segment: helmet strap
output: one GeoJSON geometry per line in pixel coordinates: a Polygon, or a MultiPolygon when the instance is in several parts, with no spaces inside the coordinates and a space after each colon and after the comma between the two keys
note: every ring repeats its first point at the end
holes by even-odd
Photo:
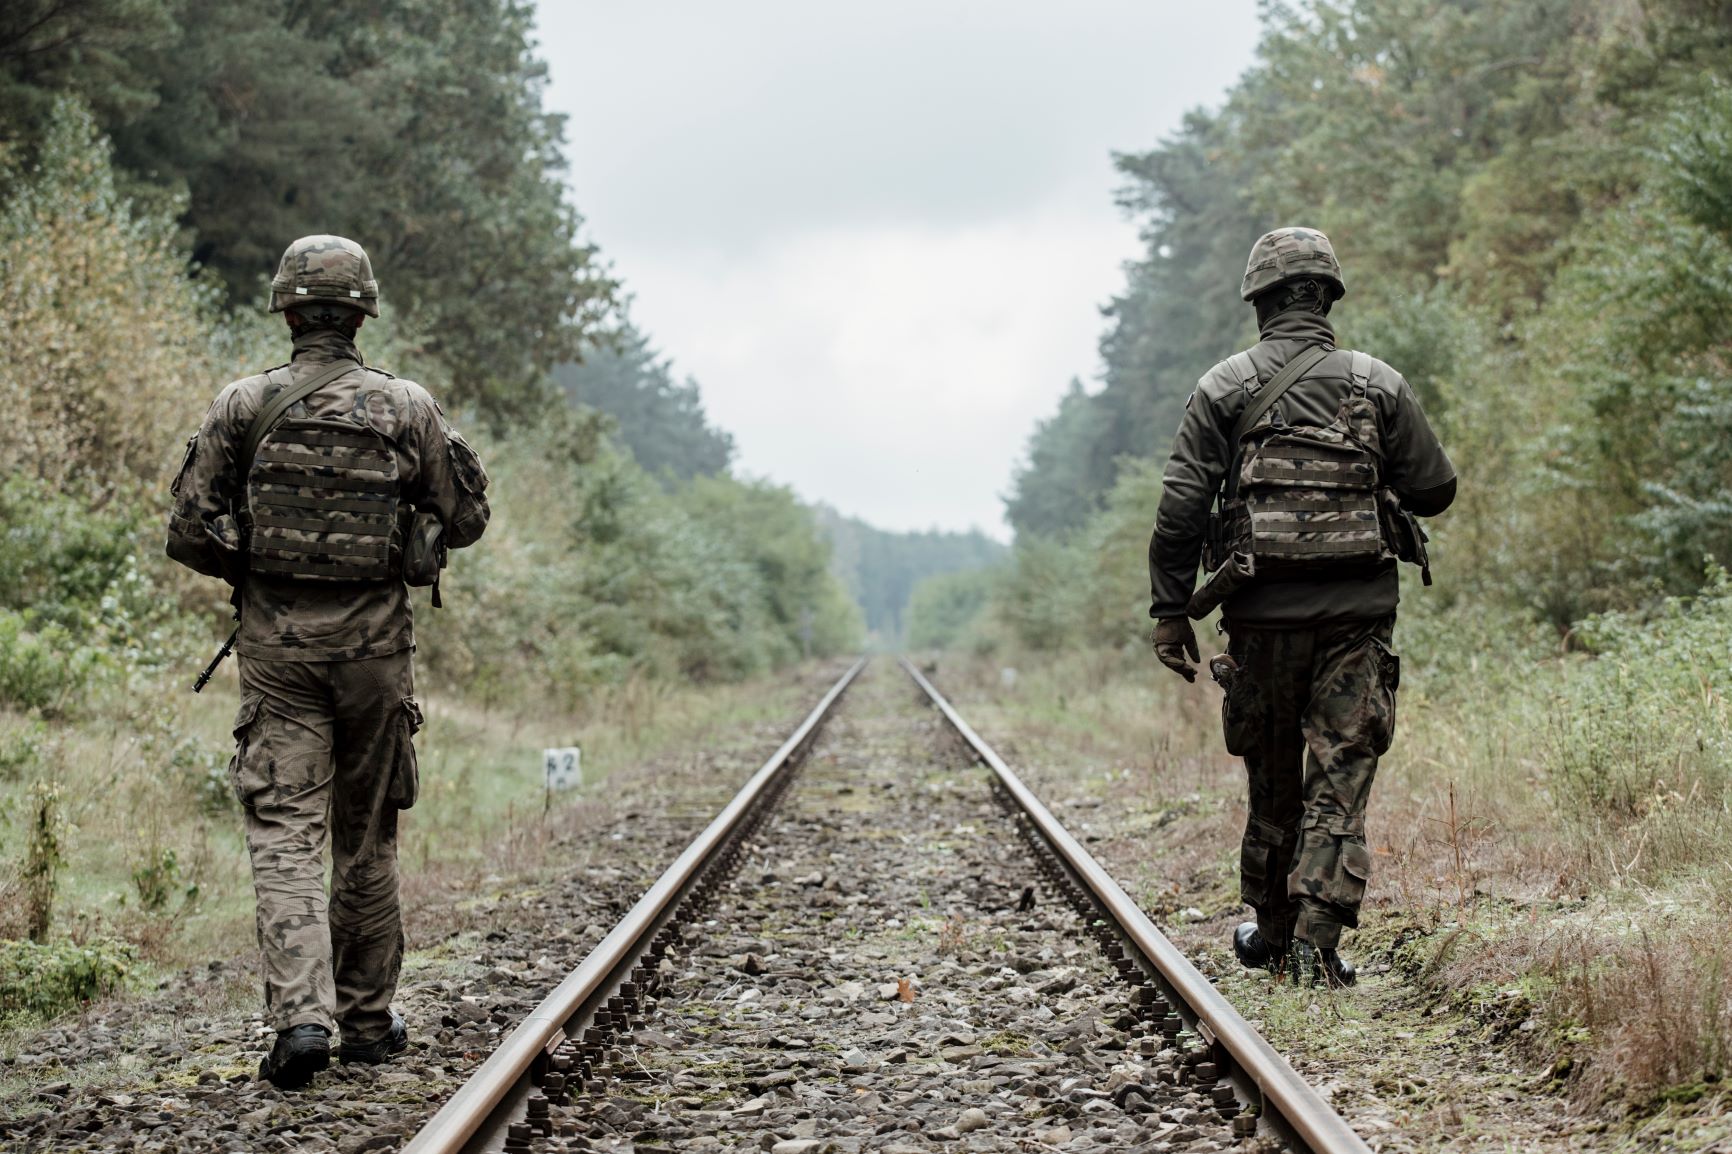
{"type": "Polygon", "coordinates": [[[337,305],[319,303],[300,308],[285,310],[285,317],[292,332],[299,333],[327,329],[342,332],[351,336],[360,328],[365,319],[365,314],[359,310],[337,305]]]}
{"type": "Polygon", "coordinates": [[[1259,295],[1253,300],[1260,327],[1274,317],[1290,311],[1304,311],[1323,316],[1329,315],[1335,298],[1328,284],[1316,278],[1304,277],[1282,283],[1259,295]]]}

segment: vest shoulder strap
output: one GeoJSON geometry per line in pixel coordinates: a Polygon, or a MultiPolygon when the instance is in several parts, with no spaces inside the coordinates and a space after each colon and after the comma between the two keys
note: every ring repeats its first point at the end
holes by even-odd
{"type": "Polygon", "coordinates": [[[1242,410],[1235,424],[1232,440],[1235,451],[1244,437],[1273,406],[1288,389],[1325,358],[1329,350],[1322,346],[1311,346],[1296,354],[1242,410]]]}
{"type": "Polygon", "coordinates": [[[1352,392],[1356,396],[1365,396],[1369,390],[1371,370],[1371,359],[1368,354],[1355,350],[1350,353],[1350,371],[1352,392]]]}

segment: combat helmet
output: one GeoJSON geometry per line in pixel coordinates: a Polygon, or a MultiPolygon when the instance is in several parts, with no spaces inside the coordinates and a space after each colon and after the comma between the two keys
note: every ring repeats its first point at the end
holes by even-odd
{"type": "Polygon", "coordinates": [[[271,282],[270,313],[276,313],[314,303],[336,304],[358,309],[373,318],[379,315],[377,300],[378,288],[367,253],[358,243],[343,237],[321,234],[298,238],[287,249],[271,282]]]}
{"type": "Polygon", "coordinates": [[[1302,227],[1285,227],[1266,233],[1254,244],[1249,257],[1241,291],[1242,300],[1248,301],[1278,285],[1302,277],[1315,278],[1329,283],[1333,289],[1333,299],[1340,299],[1345,293],[1345,285],[1338,260],[1327,236],[1319,230],[1302,227]]]}

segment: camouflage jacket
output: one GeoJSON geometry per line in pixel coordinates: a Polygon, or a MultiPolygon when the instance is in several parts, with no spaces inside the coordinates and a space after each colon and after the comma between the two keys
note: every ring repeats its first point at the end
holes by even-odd
{"type": "MultiPolygon", "coordinates": [[[[370,370],[349,374],[323,386],[289,410],[288,417],[341,418],[369,424],[392,442],[397,455],[402,499],[420,510],[435,512],[444,524],[448,546],[462,548],[480,538],[489,519],[485,471],[473,450],[449,424],[429,394],[420,385],[370,370]]],[[[402,581],[349,584],[317,583],[252,575],[242,582],[238,652],[251,658],[285,660],[344,660],[383,656],[414,645],[412,609],[402,581]]],[[[236,582],[246,558],[237,515],[245,498],[245,479],[236,475],[235,458],[253,419],[279,388],[263,373],[234,382],[221,390],[189,446],[172,488],[173,504],[168,530],[167,555],[198,572],[236,582]]],[[[340,358],[362,361],[353,343],[335,331],[324,330],[297,337],[288,374],[297,382],[308,380],[340,358]]]]}
{"type": "MultiPolygon", "coordinates": [[[[1199,560],[1208,519],[1232,459],[1231,433],[1250,395],[1223,361],[1202,377],[1188,403],[1165,471],[1156,524],[1149,547],[1153,618],[1183,616],[1197,578],[1199,560]]],[[[1378,619],[1395,612],[1399,591],[1395,562],[1376,574],[1340,580],[1298,580],[1255,584],[1229,598],[1222,615],[1231,622],[1260,627],[1297,627],[1341,621],[1378,619]]],[[[1448,484],[1456,474],[1410,386],[1396,370],[1372,357],[1369,393],[1377,411],[1383,448],[1382,482],[1403,498],[1448,484]]],[[[1275,407],[1288,425],[1327,425],[1335,416],[1350,387],[1348,355],[1329,355],[1284,394],[1275,407]]],[[[1334,350],[1334,332],[1326,316],[1289,311],[1270,319],[1250,355],[1262,381],[1268,381],[1294,356],[1314,343],[1334,350]]]]}

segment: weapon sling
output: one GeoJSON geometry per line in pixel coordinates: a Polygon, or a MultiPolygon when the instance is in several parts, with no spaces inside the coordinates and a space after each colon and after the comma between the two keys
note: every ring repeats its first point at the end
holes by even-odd
{"type": "MultiPolygon", "coordinates": [[[[302,384],[283,388],[253,419],[235,459],[236,473],[244,490],[257,449],[269,432],[289,409],[325,385],[363,366],[346,358],[340,359],[302,384]]],[[[229,637],[197,678],[192,688],[196,694],[208,684],[217,669],[231,652],[240,631],[238,623],[229,637]]],[[[241,588],[237,583],[233,596],[237,623],[240,615],[241,588]]]]}

